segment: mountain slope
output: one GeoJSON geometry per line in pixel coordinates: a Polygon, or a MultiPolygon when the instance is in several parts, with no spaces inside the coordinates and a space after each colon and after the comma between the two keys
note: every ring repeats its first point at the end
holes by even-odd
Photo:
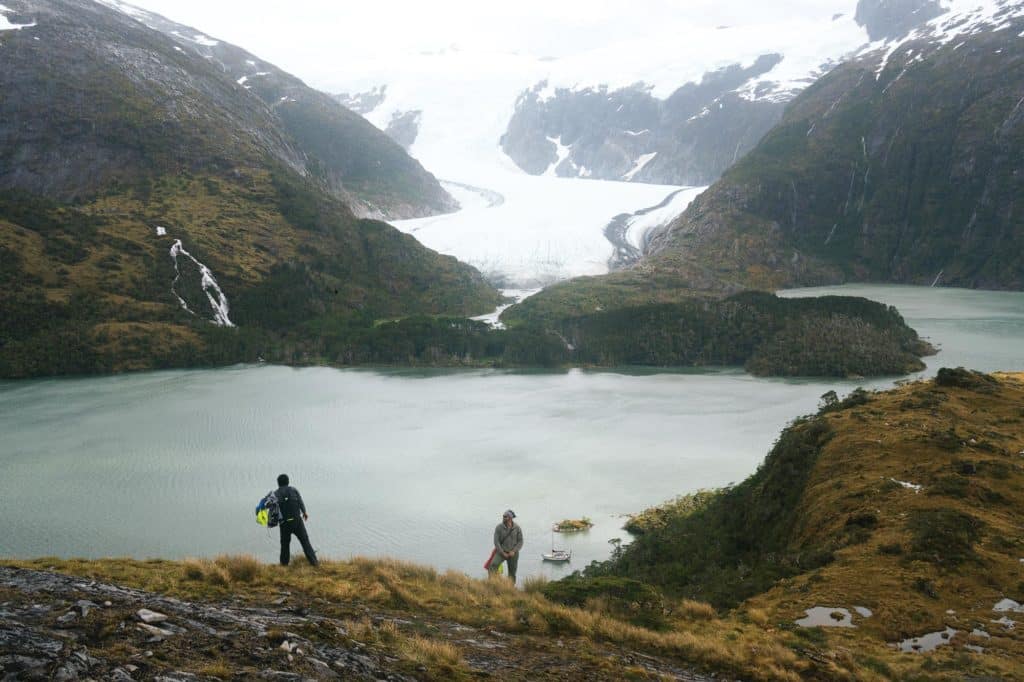
{"type": "Polygon", "coordinates": [[[992,15],[972,20],[972,15],[944,15],[932,27],[841,66],[793,101],[782,123],[652,244],[650,266],[687,269],[698,263],[719,268],[724,277],[745,285],[773,287],[859,280],[1013,289],[1024,287],[1024,237],[1019,204],[1024,192],[1024,39],[1024,4],[1004,3],[992,15]]]}
{"type": "Polygon", "coordinates": [[[0,34],[0,254],[6,286],[0,296],[0,375],[13,376],[226,362],[257,358],[292,360],[321,354],[316,320],[371,320],[413,313],[481,313],[497,303],[498,296],[473,269],[430,251],[383,223],[359,219],[329,191],[331,174],[305,152],[271,108],[243,88],[220,67],[118,11],[85,0],[13,1],[2,12],[13,23],[33,26],[0,34]]]}
{"type": "Polygon", "coordinates": [[[674,300],[696,294],[727,295],[748,288],[768,289],[860,281],[1014,289],[1024,288],[1024,225],[1019,216],[1024,184],[1024,2],[1003,0],[982,11],[967,1],[898,40],[873,44],[802,92],[788,107],[783,121],[661,233],[648,235],[646,258],[632,270],[559,285],[529,300],[533,308],[589,312],[600,308],[674,300]]]}
{"type": "Polygon", "coordinates": [[[1024,374],[985,375],[964,370],[942,369],[934,381],[917,382],[880,394],[857,391],[841,401],[827,393],[819,415],[799,419],[783,432],[757,473],[735,487],[682,499],[636,517],[629,526],[641,535],[610,561],[587,569],[588,579],[552,584],[546,592],[563,596],[567,587],[597,597],[602,577],[615,576],[644,581],[670,592],[734,608],[765,625],[769,623],[801,650],[843,646],[860,653],[832,660],[837,665],[870,667],[888,679],[911,679],[916,666],[925,665],[937,679],[963,679],[968,673],[1006,679],[1019,673],[1021,642],[1012,622],[1024,592],[1019,576],[1023,550],[1019,538],[1024,475],[1019,461],[1024,450],[1024,374]],[[929,642],[944,649],[924,658],[898,653],[926,650],[929,642]],[[802,618],[817,606],[824,611],[817,626],[802,618]],[[893,658],[879,653],[897,644],[893,658]]]}
{"type": "Polygon", "coordinates": [[[310,158],[309,173],[320,176],[332,194],[348,203],[360,217],[395,220],[430,216],[455,210],[458,206],[430,173],[378,130],[327,95],[307,86],[300,80],[239,47],[211,38],[196,30],[117,0],[99,0],[173,39],[182,50],[199,55],[217,65],[239,86],[254,94],[276,113],[284,130],[293,137],[298,148],[310,158]]]}

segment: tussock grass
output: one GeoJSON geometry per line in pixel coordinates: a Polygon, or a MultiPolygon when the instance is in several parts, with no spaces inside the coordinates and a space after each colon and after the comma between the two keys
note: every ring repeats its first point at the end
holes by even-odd
{"type": "Polygon", "coordinates": [[[263,570],[263,564],[251,555],[233,555],[235,556],[222,555],[215,559],[214,564],[224,570],[231,582],[250,583],[254,581],[260,574],[263,570]]]}
{"type": "Polygon", "coordinates": [[[464,666],[463,655],[458,648],[446,642],[429,639],[419,636],[404,637],[399,643],[397,649],[400,656],[404,659],[417,664],[438,668],[456,668],[464,666]]]}

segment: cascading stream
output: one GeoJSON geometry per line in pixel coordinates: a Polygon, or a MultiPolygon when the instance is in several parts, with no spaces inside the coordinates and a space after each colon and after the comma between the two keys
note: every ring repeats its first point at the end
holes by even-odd
{"type": "Polygon", "coordinates": [[[195,314],[188,306],[185,300],[178,294],[176,287],[181,277],[181,273],[178,262],[179,255],[187,257],[198,267],[201,277],[201,287],[206,295],[213,312],[213,323],[219,326],[232,327],[236,326],[230,321],[228,299],[219,286],[211,270],[185,250],[180,239],[176,239],[170,250],[170,255],[174,262],[176,275],[171,287],[172,292],[186,311],[195,314]]]}

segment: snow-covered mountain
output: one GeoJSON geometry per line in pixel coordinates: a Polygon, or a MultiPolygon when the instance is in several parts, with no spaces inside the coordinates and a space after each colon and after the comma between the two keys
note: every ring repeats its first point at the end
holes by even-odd
{"type": "Polygon", "coordinates": [[[497,144],[527,173],[676,184],[705,184],[750,147],[781,117],[782,105],[845,56],[869,42],[868,32],[855,18],[857,0],[823,0],[791,14],[761,11],[747,18],[737,17],[731,2],[718,12],[704,8],[682,21],[659,27],[655,21],[647,34],[626,36],[600,47],[555,58],[517,53],[482,54],[457,48],[393,59],[374,73],[362,73],[337,89],[352,92],[384,91],[384,97],[365,115],[383,130],[406,112],[422,111],[417,139],[411,146],[411,153],[444,178],[449,174],[444,164],[467,157],[494,159],[497,144]],[[686,123],[707,148],[708,122],[723,120],[721,139],[714,150],[695,151],[678,142],[686,123]],[[717,157],[681,174],[677,168],[689,165],[688,155],[717,157]],[[731,108],[750,113],[732,116],[731,108]]]}
{"type": "MultiPolygon", "coordinates": [[[[358,73],[338,73],[333,89],[378,127],[400,139],[414,156],[442,180],[488,190],[504,198],[501,203],[460,197],[469,210],[458,215],[397,224],[431,247],[472,263],[498,281],[527,288],[574,276],[601,274],[617,263],[618,248],[605,236],[617,216],[651,209],[673,193],[672,209],[680,212],[697,192],[674,193],[682,186],[704,186],[750,149],[781,115],[784,103],[838,60],[869,42],[867,32],[854,18],[857,0],[827,0],[805,5],[796,16],[760,10],[747,17],[737,15],[735,3],[701,10],[667,26],[652,22],[647,34],[629,34],[600,46],[556,57],[452,47],[436,51],[390,56],[358,73]],[[591,178],[589,185],[569,178],[591,178]]],[[[631,246],[641,249],[644,235],[633,229],[631,246]]]]}
{"type": "Polygon", "coordinates": [[[118,0],[95,0],[163,34],[175,42],[179,52],[198,56],[220,69],[234,81],[239,89],[259,99],[271,109],[302,152],[317,159],[317,168],[311,172],[323,176],[333,194],[347,203],[361,216],[384,219],[412,218],[447,212],[456,209],[454,201],[444,192],[435,179],[391,141],[325,94],[307,86],[302,80],[246,50],[160,15],[118,0]]]}

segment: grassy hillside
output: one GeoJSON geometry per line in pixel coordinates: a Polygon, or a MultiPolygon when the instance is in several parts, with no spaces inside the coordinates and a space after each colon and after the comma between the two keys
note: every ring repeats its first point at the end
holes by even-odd
{"type": "MultiPolygon", "coordinates": [[[[823,395],[823,409],[815,416],[798,419],[781,436],[756,474],[735,487],[677,502],[639,515],[631,525],[639,537],[610,561],[588,567],[584,577],[571,580],[575,590],[601,595],[600,581],[615,577],[639,581],[676,596],[703,600],[779,629],[779,636],[801,642],[810,651],[829,646],[845,648],[848,660],[884,676],[902,679],[915,669],[926,679],[956,679],[962,674],[1014,675],[1024,646],[1016,630],[994,622],[1004,615],[993,608],[1001,599],[1024,599],[1020,570],[1024,547],[1019,538],[1024,496],[1024,375],[984,375],[962,370],[942,370],[935,381],[912,383],[881,395],[856,392],[842,401],[823,395]],[[855,629],[808,630],[794,625],[807,609],[818,606],[833,610],[865,606],[874,615],[854,619],[855,629]],[[879,656],[878,646],[946,629],[957,629],[949,645],[929,655],[879,656]],[[982,646],[983,655],[965,650],[965,645],[982,646]]],[[[548,591],[558,597],[562,588],[555,583],[548,591]]]]}
{"type": "MultiPolygon", "coordinates": [[[[261,92],[274,106],[244,87],[216,59],[178,45],[175,39],[96,2],[61,0],[28,3],[12,0],[12,13],[31,28],[4,33],[0,109],[0,258],[4,287],[0,294],[0,376],[5,378],[256,361],[314,362],[325,356],[324,327],[368,328],[378,320],[409,315],[463,315],[490,312],[501,300],[475,269],[429,250],[384,223],[358,219],[339,195],[410,207],[434,180],[396,146],[360,118],[331,102],[281,71],[264,72],[261,92]],[[214,325],[215,282],[225,297],[234,328],[214,325]],[[292,101],[280,101],[281,87],[292,101]]],[[[221,55],[248,67],[248,53],[224,45],[221,55]]]]}
{"type": "Polygon", "coordinates": [[[486,674],[502,679],[658,679],[705,674],[763,680],[905,680],[1016,679],[1024,649],[1021,631],[996,621],[1016,614],[992,609],[1002,599],[1024,600],[1019,532],[1024,506],[1024,375],[984,375],[945,369],[936,381],[912,383],[882,394],[857,393],[841,401],[827,395],[821,413],[798,420],[782,435],[756,474],[736,487],[674,504],[636,519],[643,534],[609,563],[589,569],[586,576],[553,583],[534,582],[515,592],[503,581],[488,581],[387,560],[328,561],[320,572],[298,564],[285,570],[244,556],[179,562],[115,560],[89,561],[46,559],[1,564],[52,571],[149,590],[152,602],[167,596],[196,602],[191,611],[256,608],[253,618],[305,619],[255,636],[236,632],[226,641],[194,627],[163,642],[150,642],[132,626],[135,607],[123,592],[112,604],[70,624],[56,622],[75,599],[56,590],[26,592],[16,576],[0,581],[0,597],[7,606],[0,625],[20,613],[33,614],[40,628],[82,628],[89,654],[107,662],[133,661],[149,674],[181,669],[221,680],[274,668],[327,679],[309,658],[310,647],[347,649],[415,679],[460,679],[486,674]],[[931,653],[900,653],[890,643],[948,628],[957,631],[931,653]],[[818,605],[842,618],[841,608],[851,614],[854,628],[802,626],[795,622],[818,605]],[[285,638],[301,642],[307,653],[289,656],[278,648],[285,638]],[[55,601],[49,612],[28,606],[55,601]]]}
{"type": "Polygon", "coordinates": [[[0,193],[0,256],[4,286],[0,294],[0,377],[102,372],[254,361],[311,362],[324,356],[324,327],[369,328],[379,319],[411,314],[468,314],[484,312],[498,304],[499,296],[474,269],[435,253],[383,223],[356,219],[343,204],[311,189],[285,170],[270,172],[255,167],[228,177],[175,175],[71,205],[14,192],[0,193]],[[211,270],[228,300],[233,328],[215,327],[198,271],[182,258],[180,279],[169,250],[179,238],[187,251],[211,270]],[[183,309],[175,294],[187,301],[191,312],[183,309]]]}
{"type": "Polygon", "coordinates": [[[932,51],[913,42],[897,50],[882,69],[876,56],[846,63],[809,88],[791,104],[782,123],[681,217],[654,247],[656,264],[685,269],[691,259],[727,268],[729,278],[759,286],[775,287],[855,280],[1016,289],[1024,287],[1020,258],[1024,233],[1013,209],[1022,194],[1020,158],[1024,158],[1024,112],[1018,104],[1024,92],[1024,47],[1016,36],[1024,24],[1013,29],[983,33],[932,51]]]}

